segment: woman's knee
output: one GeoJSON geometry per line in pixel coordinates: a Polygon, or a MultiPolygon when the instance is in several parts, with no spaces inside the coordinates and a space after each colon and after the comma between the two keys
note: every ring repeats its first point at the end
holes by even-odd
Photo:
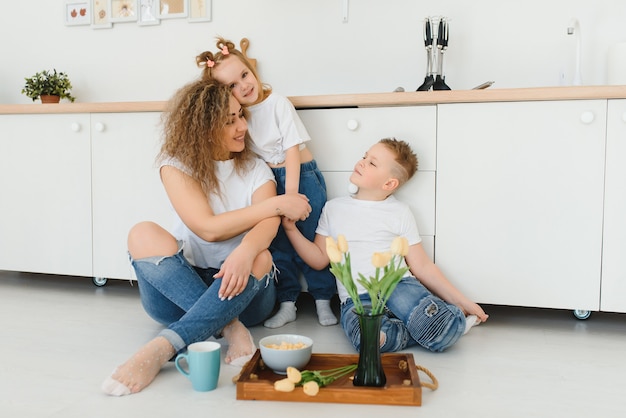
{"type": "Polygon", "coordinates": [[[133,259],[138,259],[155,256],[167,256],[175,254],[178,250],[178,244],[176,239],[167,231],[156,223],[147,221],[134,225],[129,232],[127,244],[129,253],[133,259]]]}
{"type": "Polygon", "coordinates": [[[261,280],[266,274],[270,272],[273,262],[271,254],[269,250],[265,250],[258,254],[253,263],[252,270],[252,274],[257,280],[261,280]]]}

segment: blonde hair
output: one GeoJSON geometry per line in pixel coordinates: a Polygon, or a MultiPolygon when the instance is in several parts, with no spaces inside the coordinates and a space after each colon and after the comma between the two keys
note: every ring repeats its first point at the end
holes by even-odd
{"type": "Polygon", "coordinates": [[[245,134],[245,146],[243,152],[231,153],[227,148],[223,139],[223,133],[227,124],[231,122],[230,101],[232,95],[230,89],[214,80],[206,80],[200,79],[186,85],[177,91],[168,103],[167,108],[162,117],[164,140],[158,157],[159,161],[169,157],[175,158],[183,164],[192,178],[200,183],[203,190],[208,197],[211,192],[221,196],[220,186],[216,174],[216,161],[220,160],[233,159],[237,173],[243,172],[254,155],[249,146],[251,142],[249,135],[245,134]]]}
{"type": "Polygon", "coordinates": [[[201,77],[206,80],[215,79],[213,73],[213,69],[219,66],[224,60],[231,59],[233,56],[238,58],[248,69],[253,74],[257,81],[259,94],[258,102],[262,101],[271,94],[272,90],[271,86],[262,82],[255,68],[241,51],[237,50],[234,43],[221,37],[218,37],[216,43],[218,51],[214,53],[210,51],[203,52],[196,57],[196,63],[199,68],[203,68],[201,77]]]}
{"type": "Polygon", "coordinates": [[[383,138],[379,142],[387,147],[391,152],[395,154],[395,162],[397,163],[394,168],[392,173],[399,181],[401,186],[402,185],[412,178],[418,168],[418,160],[416,155],[413,151],[408,143],[394,138],[383,138]]]}

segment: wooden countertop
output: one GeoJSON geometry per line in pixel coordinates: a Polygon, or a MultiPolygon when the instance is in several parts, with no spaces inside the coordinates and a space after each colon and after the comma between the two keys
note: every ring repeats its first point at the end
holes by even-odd
{"type": "MultiPolygon", "coordinates": [[[[431,105],[449,103],[509,102],[516,101],[578,100],[593,99],[626,99],[626,85],[599,86],[553,87],[505,89],[490,88],[482,90],[456,90],[444,91],[344,94],[304,96],[294,96],[288,97],[297,109],[323,108],[390,106],[425,105],[431,105]]],[[[166,101],[148,101],[144,102],[71,103],[64,103],[43,105],[38,102],[30,104],[0,104],[0,114],[43,114],[66,113],[107,113],[164,111],[166,101]]]]}

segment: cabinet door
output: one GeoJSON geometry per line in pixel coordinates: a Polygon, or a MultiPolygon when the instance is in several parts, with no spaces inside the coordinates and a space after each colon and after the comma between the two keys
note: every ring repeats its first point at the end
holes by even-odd
{"type": "Polygon", "coordinates": [[[623,162],[626,158],[626,100],[610,100],[608,104],[606,163],[604,235],[602,275],[601,310],[626,313],[626,166],[623,162]]]}
{"type": "Polygon", "coordinates": [[[584,101],[538,102],[440,105],[438,111],[436,261],[445,274],[471,298],[483,303],[539,307],[598,310],[601,267],[606,101],[584,101]]]}
{"type": "Polygon", "coordinates": [[[91,241],[92,237],[91,224],[89,115],[72,114],[30,115],[0,115],[0,269],[18,271],[84,276],[91,276],[92,270],[91,241]]]}
{"type": "Polygon", "coordinates": [[[160,180],[155,160],[160,147],[159,121],[160,113],[156,112],[144,113],[92,114],[93,221],[93,268],[95,277],[127,279],[134,278],[134,273],[128,259],[127,250],[127,235],[132,226],[141,221],[153,220],[169,230],[171,218],[170,206],[160,180]]]}
{"type": "Polygon", "coordinates": [[[435,179],[436,157],[436,108],[432,106],[412,106],[408,107],[325,109],[298,110],[298,112],[311,137],[311,141],[307,145],[311,150],[326,180],[329,199],[347,195],[350,175],[356,163],[370,147],[383,138],[394,137],[410,143],[419,160],[419,170],[412,180],[398,190],[397,197],[410,205],[415,215],[420,233],[424,240],[423,246],[432,258],[434,254],[433,239],[435,227],[435,179]]]}

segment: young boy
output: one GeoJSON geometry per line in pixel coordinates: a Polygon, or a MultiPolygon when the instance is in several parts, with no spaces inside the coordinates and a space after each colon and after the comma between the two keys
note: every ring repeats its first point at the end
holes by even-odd
{"type": "MultiPolygon", "coordinates": [[[[283,219],[283,225],[289,238],[300,257],[313,268],[320,269],[327,267],[330,261],[326,253],[326,236],[344,235],[348,241],[353,275],[361,273],[366,277],[375,276],[375,268],[371,263],[372,252],[384,252],[389,250],[392,240],[399,235],[408,239],[409,251],[404,260],[411,271],[400,282],[386,304],[387,310],[382,322],[381,352],[397,351],[418,344],[434,352],[443,351],[452,345],[473,325],[486,321],[488,317],[480,306],[470,300],[449,282],[424,251],[414,217],[408,205],[397,200],[392,194],[417,172],[417,158],[406,142],[393,139],[383,139],[370,148],[355,166],[349,181],[358,189],[353,195],[332,199],[324,206],[313,243],[309,241],[298,231],[293,222],[283,219]]],[[[360,343],[359,319],[352,309],[353,303],[343,285],[337,281],[339,295],[341,302],[341,324],[347,336],[358,351],[360,343]]],[[[355,280],[362,302],[369,303],[369,295],[355,280]]]]}

